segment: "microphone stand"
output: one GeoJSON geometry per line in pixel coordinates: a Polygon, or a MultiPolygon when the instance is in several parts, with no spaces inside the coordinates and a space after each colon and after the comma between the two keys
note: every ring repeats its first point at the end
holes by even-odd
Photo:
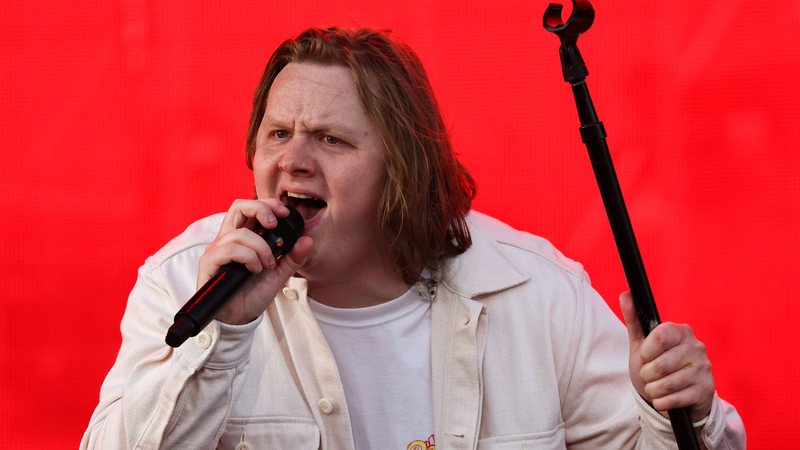
{"type": "MultiPolygon", "coordinates": [[[[543,20],[544,28],[558,36],[561,42],[560,55],[564,79],[571,85],[581,125],[580,132],[583,141],[587,148],[593,169],[631,293],[636,313],[645,337],[661,322],[645,270],[606,141],[606,133],[602,123],[598,118],[585,81],[588,71],[577,46],[578,36],[590,28],[594,20],[594,9],[588,0],[572,0],[573,10],[565,24],[561,20],[562,5],[552,3],[547,7],[543,20]]],[[[667,411],[680,450],[700,449],[688,408],[680,408],[667,411]]]]}

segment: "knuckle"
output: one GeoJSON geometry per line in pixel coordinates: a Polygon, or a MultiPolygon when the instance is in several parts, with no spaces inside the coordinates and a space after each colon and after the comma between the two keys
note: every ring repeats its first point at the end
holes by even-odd
{"type": "Polygon", "coordinates": [[[705,344],[700,341],[695,341],[694,347],[695,351],[702,355],[706,355],[707,353],[707,349],[705,344]]]}
{"type": "Polygon", "coordinates": [[[712,371],[712,366],[711,362],[707,359],[704,359],[697,364],[699,371],[705,373],[711,373],[712,371]]]}
{"type": "Polygon", "coordinates": [[[664,394],[671,393],[675,391],[675,383],[673,380],[669,379],[662,379],[660,383],[660,391],[664,394]]]}
{"type": "Polygon", "coordinates": [[[657,348],[662,349],[664,348],[668,341],[669,329],[671,324],[665,323],[654,329],[651,334],[653,343],[656,344],[657,348]]]}
{"type": "Polygon", "coordinates": [[[233,211],[238,211],[242,209],[246,200],[242,199],[236,199],[232,202],[231,209],[233,211]]]}
{"type": "Polygon", "coordinates": [[[662,405],[662,410],[670,410],[676,408],[678,403],[678,400],[676,396],[672,395],[673,396],[668,396],[661,399],[662,405]]]}
{"type": "Polygon", "coordinates": [[[656,388],[653,383],[647,383],[644,387],[644,391],[647,396],[651,399],[653,399],[658,397],[658,392],[656,388]]]}
{"type": "Polygon", "coordinates": [[[668,368],[668,364],[663,357],[658,359],[654,360],[652,364],[653,371],[656,375],[661,376],[667,372],[668,368]]]}

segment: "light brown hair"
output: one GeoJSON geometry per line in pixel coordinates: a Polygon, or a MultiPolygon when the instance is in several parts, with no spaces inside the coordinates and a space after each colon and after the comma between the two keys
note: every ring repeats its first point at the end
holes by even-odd
{"type": "Polygon", "coordinates": [[[312,28],[281,44],[272,55],[255,93],[247,140],[247,163],[251,170],[257,132],[264,113],[270,88],[278,73],[290,62],[305,62],[343,66],[350,69],[355,85],[366,111],[382,137],[387,150],[386,159],[387,180],[383,188],[376,219],[385,239],[390,258],[409,283],[419,281],[421,268],[435,269],[444,258],[464,252],[472,243],[465,219],[477,190],[473,179],[455,156],[427,76],[419,59],[410,47],[390,37],[389,32],[360,29],[350,31],[333,27],[328,29],[312,28]]]}

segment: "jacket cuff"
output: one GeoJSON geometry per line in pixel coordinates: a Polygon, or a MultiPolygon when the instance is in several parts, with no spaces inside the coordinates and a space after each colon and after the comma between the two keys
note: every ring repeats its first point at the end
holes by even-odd
{"type": "Polygon", "coordinates": [[[223,369],[232,368],[241,365],[249,359],[251,348],[255,333],[256,328],[260,325],[263,320],[263,314],[247,324],[239,325],[232,325],[217,321],[214,322],[218,331],[216,336],[212,337],[212,343],[210,347],[214,348],[205,365],[207,368],[218,369],[223,369]]]}
{"type": "Polygon", "coordinates": [[[722,441],[726,425],[725,415],[720,401],[716,392],[715,393],[712,402],[711,410],[709,414],[704,420],[704,427],[702,433],[702,437],[704,442],[709,449],[718,448],[722,441]]]}
{"type": "Polygon", "coordinates": [[[649,404],[632,388],[638,406],[640,411],[640,420],[642,427],[642,431],[658,438],[659,441],[675,442],[674,433],[669,419],[663,416],[649,404]]]}
{"type": "MultiPolygon", "coordinates": [[[[702,428],[701,436],[707,448],[711,449],[716,448],[723,438],[725,427],[724,413],[721,406],[717,393],[715,392],[712,401],[711,409],[708,416],[699,421],[693,423],[693,429],[702,428]]],[[[663,416],[650,405],[639,395],[634,391],[640,411],[640,417],[643,429],[651,434],[655,435],[664,440],[675,441],[674,433],[669,419],[663,416]]]]}
{"type": "Polygon", "coordinates": [[[263,322],[263,315],[261,315],[251,322],[243,325],[232,325],[214,320],[196,336],[187,340],[183,345],[176,350],[176,354],[183,364],[194,372],[202,367],[210,369],[230,369],[241,365],[248,360],[256,328],[263,322]]]}

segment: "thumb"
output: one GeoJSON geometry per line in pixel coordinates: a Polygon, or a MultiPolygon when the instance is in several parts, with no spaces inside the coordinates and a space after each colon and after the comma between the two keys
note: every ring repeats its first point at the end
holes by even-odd
{"type": "Polygon", "coordinates": [[[630,342],[632,346],[639,343],[644,340],[644,335],[641,328],[633,303],[632,295],[629,291],[625,291],[620,295],[619,299],[621,311],[627,328],[630,342]]]}
{"type": "Polygon", "coordinates": [[[285,280],[294,275],[306,262],[313,246],[313,240],[307,236],[301,236],[297,241],[291,251],[283,257],[280,260],[275,269],[276,275],[281,279],[285,280]]]}

